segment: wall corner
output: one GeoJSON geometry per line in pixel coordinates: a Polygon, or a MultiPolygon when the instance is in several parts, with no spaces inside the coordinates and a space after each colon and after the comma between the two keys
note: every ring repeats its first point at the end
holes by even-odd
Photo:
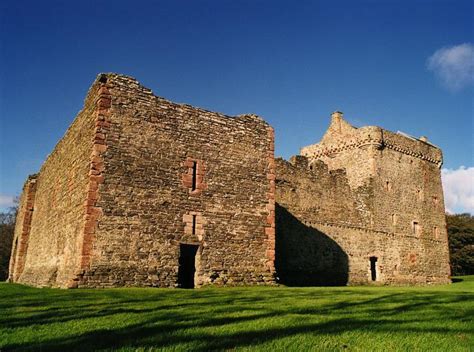
{"type": "Polygon", "coordinates": [[[73,279],[67,284],[67,288],[74,288],[78,287],[85,273],[90,267],[94,242],[99,221],[102,215],[102,209],[98,204],[100,197],[100,185],[104,182],[105,170],[104,155],[107,149],[107,136],[110,126],[110,110],[112,98],[106,79],[101,78],[98,82],[97,93],[95,100],[95,124],[92,145],[92,151],[90,157],[90,163],[88,175],[89,183],[84,205],[84,225],[82,233],[79,240],[79,260],[78,269],[73,279]]]}
{"type": "Polygon", "coordinates": [[[267,266],[271,274],[274,276],[275,272],[275,181],[276,177],[275,172],[274,143],[274,129],[270,126],[267,127],[267,136],[269,143],[269,147],[267,157],[267,179],[269,183],[269,186],[267,194],[267,215],[265,229],[266,241],[267,245],[266,254],[267,266]]]}
{"type": "Polygon", "coordinates": [[[34,205],[37,186],[37,174],[33,175],[30,175],[24,185],[16,221],[10,260],[8,282],[18,282],[19,279],[24,269],[28,247],[31,228],[31,224],[34,210],[34,205]]]}

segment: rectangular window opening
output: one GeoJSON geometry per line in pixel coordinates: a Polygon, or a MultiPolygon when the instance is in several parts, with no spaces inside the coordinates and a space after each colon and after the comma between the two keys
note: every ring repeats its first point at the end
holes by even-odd
{"type": "Polygon", "coordinates": [[[192,172],[192,191],[196,190],[197,182],[197,162],[195,161],[193,161],[192,172]]]}
{"type": "Polygon", "coordinates": [[[435,226],[433,229],[433,233],[436,240],[437,239],[439,238],[439,231],[438,227],[435,226]]]}
{"type": "Polygon", "coordinates": [[[377,257],[370,257],[370,263],[371,279],[372,281],[376,281],[377,279],[377,267],[376,269],[377,263],[377,257]]]}

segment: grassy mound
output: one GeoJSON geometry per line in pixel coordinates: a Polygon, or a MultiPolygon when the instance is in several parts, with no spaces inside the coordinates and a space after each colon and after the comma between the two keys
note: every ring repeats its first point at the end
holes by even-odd
{"type": "Polygon", "coordinates": [[[424,287],[343,287],[294,288],[278,287],[210,288],[196,290],[148,289],[61,290],[55,289],[39,289],[11,284],[0,284],[0,350],[63,351],[115,350],[128,351],[172,350],[179,351],[239,350],[346,351],[465,351],[474,346],[472,318],[474,314],[474,276],[468,276],[451,285],[424,287]]]}

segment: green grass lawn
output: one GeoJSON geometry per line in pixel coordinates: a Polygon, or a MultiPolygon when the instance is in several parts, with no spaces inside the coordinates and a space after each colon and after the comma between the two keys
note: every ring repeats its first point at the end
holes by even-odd
{"type": "Polygon", "coordinates": [[[157,350],[186,351],[232,350],[309,351],[464,351],[474,350],[473,328],[474,304],[474,275],[450,285],[423,287],[338,287],[298,288],[276,287],[214,288],[192,290],[166,289],[120,289],[76,290],[38,289],[12,284],[0,284],[0,351],[21,350],[44,351],[99,350],[144,351],[157,350]]]}

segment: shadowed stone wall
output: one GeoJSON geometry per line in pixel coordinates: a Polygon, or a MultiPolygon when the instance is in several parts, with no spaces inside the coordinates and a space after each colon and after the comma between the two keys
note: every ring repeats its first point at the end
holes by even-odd
{"type": "Polygon", "coordinates": [[[348,282],[349,264],[347,255],[339,245],[330,237],[309,223],[306,224],[293,215],[285,208],[277,204],[276,207],[276,227],[277,231],[276,242],[276,256],[275,265],[277,272],[279,284],[280,283],[290,286],[319,286],[346,285],[348,282]]]}

